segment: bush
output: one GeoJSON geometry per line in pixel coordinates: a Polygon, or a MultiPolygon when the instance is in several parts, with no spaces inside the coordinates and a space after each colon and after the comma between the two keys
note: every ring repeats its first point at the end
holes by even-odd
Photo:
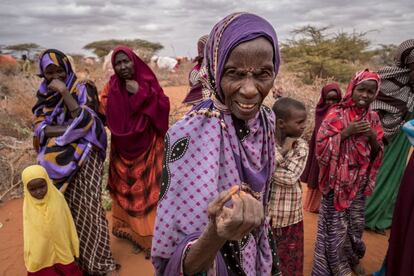
{"type": "Polygon", "coordinates": [[[355,72],[361,69],[362,65],[367,63],[371,58],[373,53],[367,51],[367,47],[370,45],[370,41],[365,38],[366,33],[350,33],[341,32],[334,34],[327,34],[328,27],[319,28],[309,25],[302,28],[294,30],[294,38],[289,40],[285,43],[282,43],[281,52],[283,61],[285,62],[289,71],[295,72],[305,83],[310,84],[317,78],[333,78],[341,82],[347,82],[355,72]]]}

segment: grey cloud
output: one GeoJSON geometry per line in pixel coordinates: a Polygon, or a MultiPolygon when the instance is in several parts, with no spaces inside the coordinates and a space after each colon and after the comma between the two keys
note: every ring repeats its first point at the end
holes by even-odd
{"type": "Polygon", "coordinates": [[[410,37],[414,37],[414,0],[385,1],[331,0],[318,1],[314,0],[258,0],[254,1],[216,0],[205,1],[201,0],[103,0],[45,0],[41,2],[33,0],[3,0],[0,4],[0,44],[27,42],[34,42],[47,47],[59,47],[64,51],[79,52],[84,45],[95,40],[115,38],[140,38],[162,43],[165,47],[161,54],[170,55],[177,54],[196,55],[196,41],[198,37],[209,32],[216,22],[231,12],[246,11],[256,13],[264,17],[275,26],[280,40],[283,41],[291,37],[291,30],[309,24],[320,26],[332,25],[332,33],[339,30],[364,32],[376,30],[367,34],[374,44],[385,43],[397,43],[410,37]]]}

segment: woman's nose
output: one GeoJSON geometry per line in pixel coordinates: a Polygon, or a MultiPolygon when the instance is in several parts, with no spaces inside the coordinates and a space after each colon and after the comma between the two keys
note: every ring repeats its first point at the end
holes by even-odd
{"type": "Polygon", "coordinates": [[[239,90],[242,95],[247,98],[252,98],[256,96],[259,92],[256,86],[254,81],[251,76],[246,76],[246,78],[243,82],[239,90]]]}

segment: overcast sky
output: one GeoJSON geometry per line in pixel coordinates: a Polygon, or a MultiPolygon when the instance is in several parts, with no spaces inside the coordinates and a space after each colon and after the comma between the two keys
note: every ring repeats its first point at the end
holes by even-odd
{"type": "Polygon", "coordinates": [[[68,53],[83,53],[82,47],[92,41],[107,39],[127,39],[139,38],[161,43],[165,48],[159,54],[166,55],[196,55],[196,41],[202,34],[208,34],[215,23],[228,14],[237,11],[245,11],[255,13],[267,19],[275,28],[280,41],[290,38],[293,29],[309,24],[320,26],[332,25],[332,31],[369,31],[368,36],[374,45],[391,43],[398,44],[407,38],[414,38],[414,0],[387,1],[383,0],[325,0],[321,1],[307,0],[249,0],[245,1],[219,0],[202,1],[198,0],[168,0],[164,1],[134,0],[79,0],[75,1],[61,0],[0,0],[0,44],[10,44],[32,42],[47,48],[56,48],[68,53]]]}

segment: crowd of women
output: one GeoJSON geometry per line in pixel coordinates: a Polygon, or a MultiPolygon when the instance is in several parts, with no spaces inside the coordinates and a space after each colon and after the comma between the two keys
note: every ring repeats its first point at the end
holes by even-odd
{"type": "Polygon", "coordinates": [[[37,101],[34,107],[34,141],[38,164],[25,169],[22,175],[24,186],[24,230],[25,264],[30,275],[117,275],[119,268],[111,253],[108,224],[100,201],[107,144],[106,126],[110,134],[109,173],[107,186],[112,198],[112,232],[114,236],[129,240],[137,251],[143,250],[147,259],[151,258],[157,275],[303,275],[303,221],[300,179],[309,186],[304,210],[320,212],[312,275],[364,275],[360,261],[366,252],[362,238],[366,215],[368,227],[382,229],[391,223],[381,223],[382,218],[390,220],[390,207],[396,203],[389,248],[383,269],[390,275],[414,275],[414,241],[409,234],[414,228],[412,217],[414,197],[412,172],[414,165],[414,157],[406,164],[414,137],[413,109],[414,105],[414,39],[400,44],[395,66],[382,69],[377,73],[366,70],[356,73],[349,83],[343,99],[339,85],[332,83],[322,88],[320,100],[316,107],[314,132],[308,146],[300,137],[303,132],[306,112],[303,104],[292,99],[279,100],[271,109],[262,104],[272,87],[278,72],[281,60],[276,32],[270,23],[256,14],[236,13],[226,17],[216,24],[209,35],[199,39],[197,63],[189,75],[191,90],[184,102],[194,106],[184,117],[172,126],[168,125],[170,103],[152,70],[129,47],[119,46],[113,50],[112,61],[114,73],[99,94],[93,82],[78,80],[65,53],[50,48],[40,56],[39,75],[43,80],[36,95],[37,101]],[[365,198],[374,192],[373,197],[365,204],[365,198]],[[396,192],[401,181],[400,193],[396,192]]]}

